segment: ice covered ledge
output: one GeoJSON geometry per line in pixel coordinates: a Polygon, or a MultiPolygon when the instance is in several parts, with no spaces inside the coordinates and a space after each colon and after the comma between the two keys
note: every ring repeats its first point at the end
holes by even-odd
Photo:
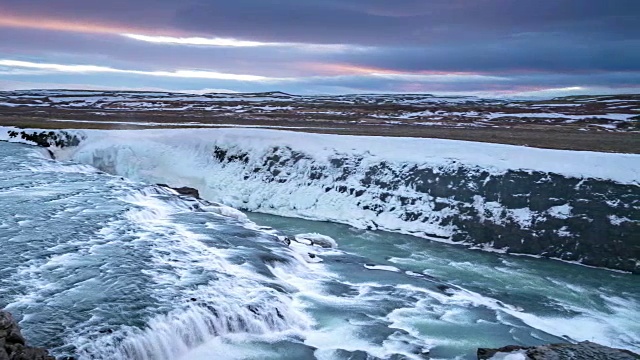
{"type": "Polygon", "coordinates": [[[196,188],[203,198],[247,210],[279,215],[345,223],[358,227],[394,231],[447,242],[463,243],[482,249],[551,257],[592,265],[640,273],[639,250],[640,155],[553,150],[449,140],[328,135],[252,129],[181,129],[175,130],[102,131],[66,132],[72,138],[81,139],[79,146],[53,150],[56,156],[91,164],[105,171],[143,181],[196,188]]]}
{"type": "MultiPolygon", "coordinates": [[[[292,131],[242,128],[208,129],[116,130],[54,130],[20,129],[13,127],[0,127],[0,140],[23,142],[42,145],[48,142],[49,146],[61,148],[59,141],[66,146],[76,146],[87,137],[94,145],[102,140],[115,144],[130,144],[137,141],[179,147],[190,147],[206,144],[215,144],[240,147],[247,152],[263,152],[274,147],[287,147],[322,158],[338,154],[347,154],[369,158],[373,160],[402,163],[421,163],[427,165],[463,165],[483,168],[494,171],[519,170],[553,173],[569,177],[611,180],[619,183],[640,185],[640,154],[628,154],[544,149],[509,145],[442,139],[369,136],[352,136],[304,133],[292,131]],[[14,131],[14,137],[8,136],[14,131]]],[[[81,147],[92,147],[87,141],[81,147]]]]}

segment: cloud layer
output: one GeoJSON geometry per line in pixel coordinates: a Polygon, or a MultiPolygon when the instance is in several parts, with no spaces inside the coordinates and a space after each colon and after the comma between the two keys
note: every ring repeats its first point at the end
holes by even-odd
{"type": "Polygon", "coordinates": [[[613,92],[640,92],[640,2],[633,0],[395,0],[236,0],[232,1],[172,0],[153,0],[96,2],[76,0],[3,0],[0,5],[0,81],[6,84],[85,84],[89,87],[105,86],[166,88],[171,90],[213,88],[247,91],[278,90],[301,93],[352,92],[453,92],[502,94],[559,89],[557,94],[588,89],[613,92]]]}

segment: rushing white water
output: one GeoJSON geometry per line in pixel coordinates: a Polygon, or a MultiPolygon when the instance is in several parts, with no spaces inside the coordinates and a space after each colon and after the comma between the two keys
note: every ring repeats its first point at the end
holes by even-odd
{"type": "MultiPolygon", "coordinates": [[[[633,275],[537,259],[473,251],[409,236],[355,228],[344,225],[254,214],[247,215],[226,206],[177,195],[176,191],[136,181],[168,182],[174,185],[194,185],[206,177],[196,177],[190,167],[215,176],[202,156],[190,145],[168,147],[163,134],[154,157],[137,151],[152,144],[144,141],[109,148],[106,143],[56,152],[136,180],[107,175],[93,167],[72,162],[47,160],[38,150],[23,145],[0,143],[0,214],[0,255],[0,306],[16,314],[31,344],[49,347],[56,356],[76,356],[81,359],[336,359],[369,358],[378,359],[473,358],[477,347],[495,347],[511,344],[534,345],[551,342],[591,340],[640,352],[640,281],[633,275]],[[284,235],[294,240],[287,246],[284,235]]],[[[202,144],[202,154],[212,149],[202,144]]]]}
{"type": "MultiPolygon", "coordinates": [[[[233,333],[259,334],[304,331],[312,321],[292,305],[286,289],[290,286],[275,279],[269,272],[266,263],[282,261],[303,272],[309,271],[296,254],[288,250],[276,237],[249,229],[258,227],[241,216],[231,217],[219,214],[237,215],[237,211],[218,205],[180,198],[172,190],[132,183],[105,175],[90,167],[48,161],[29,152],[28,156],[4,157],[1,198],[2,214],[13,214],[4,218],[0,228],[3,239],[1,268],[3,272],[2,306],[21,315],[28,334],[30,323],[36,328],[44,321],[42,337],[48,339],[55,352],[71,349],[83,359],[174,359],[196,346],[217,336],[233,333]],[[46,327],[55,325],[67,327],[60,333],[46,327]],[[175,221],[187,215],[190,221],[175,221]],[[15,258],[19,253],[24,261],[15,258]]],[[[7,152],[27,150],[8,147],[7,152]]]]}

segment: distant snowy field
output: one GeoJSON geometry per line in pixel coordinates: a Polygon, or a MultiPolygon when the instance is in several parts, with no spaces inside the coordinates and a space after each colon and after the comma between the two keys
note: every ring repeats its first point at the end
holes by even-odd
{"type": "Polygon", "coordinates": [[[327,125],[338,123],[391,126],[396,125],[456,127],[508,127],[529,124],[570,127],[585,130],[616,132],[640,131],[640,95],[601,96],[589,97],[583,96],[541,100],[489,99],[467,96],[434,96],[426,94],[379,94],[299,96],[277,92],[246,94],[188,94],[157,92],[80,91],[66,90],[32,90],[0,92],[0,110],[19,111],[50,109],[69,111],[67,120],[93,122],[98,120],[120,121],[108,117],[128,112],[140,114],[150,112],[178,118],[185,121],[205,124],[210,121],[221,121],[225,119],[254,120],[322,121],[327,125]]]}

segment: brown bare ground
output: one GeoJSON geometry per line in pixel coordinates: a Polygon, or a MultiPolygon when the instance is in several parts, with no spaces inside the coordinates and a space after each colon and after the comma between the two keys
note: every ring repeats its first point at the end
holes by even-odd
{"type": "Polygon", "coordinates": [[[136,94],[125,95],[133,98],[126,101],[106,100],[99,104],[81,105],[83,97],[78,95],[77,100],[53,101],[54,95],[43,94],[39,104],[49,102],[48,106],[39,106],[31,97],[21,97],[12,93],[1,93],[8,99],[13,96],[14,105],[0,105],[0,125],[27,128],[66,129],[118,129],[228,127],[233,125],[261,127],[304,132],[391,137],[437,138],[506,144],[543,148],[640,154],[640,95],[615,96],[617,104],[612,104],[607,96],[592,101],[582,96],[537,102],[485,102],[409,104],[391,103],[378,99],[378,103],[364,103],[357,99],[348,104],[337,102],[332,98],[295,99],[284,104],[276,102],[201,102],[197,100],[165,101],[165,106],[176,107],[195,106],[191,109],[177,110],[136,108],[136,94]],[[622,111],[636,117],[626,121],[607,119],[608,114],[622,111]],[[564,116],[579,116],[587,114],[587,118],[569,121],[564,116]],[[426,112],[411,119],[401,115],[414,112],[426,112]],[[244,107],[244,112],[233,111],[234,107],[244,107]],[[492,118],[484,115],[496,113],[502,116],[492,118]],[[214,111],[203,109],[216,103],[214,111]],[[271,106],[274,110],[265,110],[265,105],[271,106]],[[70,120],[79,122],[63,122],[58,120],[70,120]]]}
{"type": "Polygon", "coordinates": [[[433,138],[472,141],[527,146],[543,148],[640,154],[640,134],[635,132],[617,133],[613,132],[581,131],[576,129],[533,125],[512,127],[472,128],[459,128],[439,126],[419,127],[407,125],[374,125],[300,121],[256,120],[244,120],[228,118],[218,122],[210,122],[183,117],[165,119],[137,113],[135,117],[119,117],[116,121],[125,123],[113,124],[103,122],[108,120],[103,117],[92,120],[85,116],[82,123],[52,121],[45,117],[23,116],[18,115],[4,116],[0,115],[0,125],[27,128],[62,129],[126,129],[203,127],[199,125],[190,125],[178,126],[172,125],[150,126],[129,124],[125,122],[143,122],[147,121],[185,123],[196,121],[211,125],[218,124],[222,127],[228,127],[223,124],[255,126],[276,127],[280,130],[348,135],[433,138]]]}

